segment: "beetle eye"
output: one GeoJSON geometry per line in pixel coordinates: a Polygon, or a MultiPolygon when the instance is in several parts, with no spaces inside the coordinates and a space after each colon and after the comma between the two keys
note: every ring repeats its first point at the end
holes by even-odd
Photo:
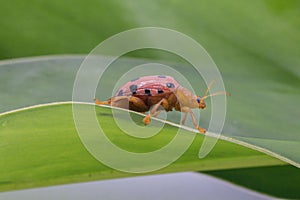
{"type": "Polygon", "coordinates": [[[200,98],[198,96],[197,101],[199,104],[200,102],[200,98]]]}

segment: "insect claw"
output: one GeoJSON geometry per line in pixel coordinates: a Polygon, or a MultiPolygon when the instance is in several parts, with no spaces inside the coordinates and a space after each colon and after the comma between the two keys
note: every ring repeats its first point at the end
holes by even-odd
{"type": "Polygon", "coordinates": [[[198,126],[197,128],[199,132],[205,134],[206,133],[206,129],[203,128],[198,126]]]}
{"type": "Polygon", "coordinates": [[[151,122],[151,120],[150,115],[148,115],[144,117],[143,120],[144,124],[147,125],[151,122]]]}

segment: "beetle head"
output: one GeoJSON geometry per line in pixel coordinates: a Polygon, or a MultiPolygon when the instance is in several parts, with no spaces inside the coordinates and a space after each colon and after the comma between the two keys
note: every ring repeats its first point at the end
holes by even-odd
{"type": "Polygon", "coordinates": [[[205,103],[203,98],[199,97],[197,97],[197,101],[200,109],[204,109],[206,107],[206,103],[205,103]]]}

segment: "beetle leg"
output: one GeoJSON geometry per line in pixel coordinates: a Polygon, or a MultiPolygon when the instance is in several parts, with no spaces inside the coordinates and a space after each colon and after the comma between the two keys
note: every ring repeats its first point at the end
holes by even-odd
{"type": "MultiPolygon", "coordinates": [[[[174,106],[176,108],[177,97],[176,96],[174,93],[171,93],[167,100],[168,100],[169,106],[168,110],[166,111],[171,111],[173,108],[174,106]]],[[[177,107],[178,109],[178,106],[177,107]]],[[[180,111],[180,108],[179,109],[180,111]]]]}
{"type": "Polygon", "coordinates": [[[204,133],[206,132],[206,129],[203,128],[198,125],[198,123],[197,123],[193,113],[191,109],[187,107],[183,107],[181,110],[181,111],[186,113],[185,117],[184,115],[184,120],[186,120],[186,117],[188,113],[190,113],[192,120],[193,123],[195,127],[199,132],[204,133]]]}
{"type": "Polygon", "coordinates": [[[118,107],[122,107],[117,105],[116,104],[120,101],[122,101],[127,100],[128,102],[129,97],[127,96],[116,96],[118,97],[113,97],[111,98],[107,101],[100,101],[96,98],[94,99],[95,103],[95,104],[100,105],[109,105],[118,107]]]}
{"type": "Polygon", "coordinates": [[[128,105],[128,101],[129,97],[127,96],[116,96],[118,97],[113,97],[111,98],[107,101],[100,101],[96,98],[94,99],[95,103],[95,104],[100,105],[110,105],[112,106],[124,108],[125,107],[121,105],[125,104],[122,102],[127,102],[128,105]]]}
{"type": "Polygon", "coordinates": [[[157,117],[161,112],[161,110],[159,110],[155,112],[152,116],[153,117],[157,117]]]}
{"type": "Polygon", "coordinates": [[[99,101],[96,97],[94,100],[96,105],[110,105],[111,101],[110,103],[110,100],[106,101],[99,101]]]}
{"type": "Polygon", "coordinates": [[[187,118],[188,112],[185,112],[185,114],[182,121],[182,125],[184,125],[187,118]]]}
{"type": "Polygon", "coordinates": [[[136,97],[132,96],[116,96],[111,98],[107,101],[100,101],[97,99],[93,99],[95,100],[95,104],[100,105],[110,105],[116,107],[125,108],[123,109],[128,109],[129,107],[129,103],[131,103],[136,107],[141,109],[142,110],[148,110],[148,108],[142,100],[136,97]]]}
{"type": "Polygon", "coordinates": [[[137,97],[133,96],[130,96],[132,97],[128,97],[130,98],[128,99],[131,104],[132,104],[131,106],[135,107],[130,109],[137,111],[138,112],[144,111],[148,111],[149,110],[149,106],[145,104],[145,102],[141,99],[137,97]]]}
{"type": "Polygon", "coordinates": [[[161,112],[158,109],[161,104],[164,108],[165,109],[169,107],[168,102],[164,97],[163,99],[161,99],[158,103],[154,105],[152,109],[151,109],[149,114],[148,115],[144,117],[143,121],[145,125],[149,124],[151,120],[151,116],[155,116],[154,117],[158,115],[161,112]]]}

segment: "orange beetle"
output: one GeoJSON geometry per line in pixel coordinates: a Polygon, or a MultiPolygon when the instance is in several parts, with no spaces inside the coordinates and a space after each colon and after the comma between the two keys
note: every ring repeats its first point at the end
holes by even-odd
{"type": "Polygon", "coordinates": [[[225,92],[218,92],[213,94],[207,95],[209,89],[213,83],[213,81],[210,83],[205,93],[202,97],[197,96],[187,89],[181,86],[173,77],[161,75],[156,75],[154,76],[145,76],[137,78],[126,83],[121,87],[119,89],[114,97],[112,97],[107,101],[100,101],[97,99],[94,100],[97,105],[109,105],[122,108],[128,109],[139,112],[146,112],[150,110],[149,114],[144,117],[143,120],[144,124],[149,124],[152,116],[154,117],[158,115],[161,111],[163,109],[168,112],[173,110],[173,108],[178,111],[186,113],[185,114],[181,124],[185,123],[188,113],[190,114],[194,125],[197,130],[202,133],[206,133],[206,129],[199,126],[197,122],[191,109],[197,108],[204,109],[206,106],[204,99],[214,95],[224,94],[229,95],[225,92]]]}

